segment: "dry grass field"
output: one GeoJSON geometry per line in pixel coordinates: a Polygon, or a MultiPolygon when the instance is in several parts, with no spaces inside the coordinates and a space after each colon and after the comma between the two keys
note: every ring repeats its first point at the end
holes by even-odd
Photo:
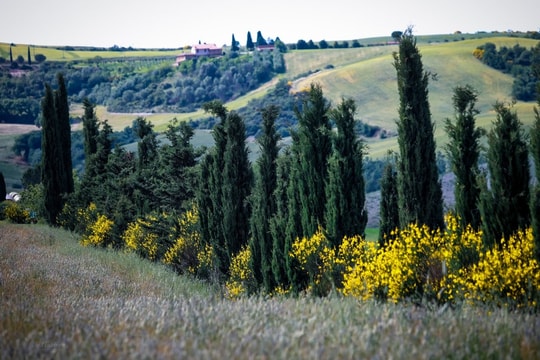
{"type": "Polygon", "coordinates": [[[537,359],[540,352],[540,316],[532,314],[510,312],[504,309],[462,305],[455,308],[446,307],[382,304],[335,296],[322,299],[303,296],[296,298],[271,298],[251,297],[234,301],[224,298],[218,288],[187,277],[176,275],[163,266],[145,261],[132,254],[82,247],[74,234],[40,225],[15,225],[0,221],[0,358],[7,359],[316,359],[537,359]]]}

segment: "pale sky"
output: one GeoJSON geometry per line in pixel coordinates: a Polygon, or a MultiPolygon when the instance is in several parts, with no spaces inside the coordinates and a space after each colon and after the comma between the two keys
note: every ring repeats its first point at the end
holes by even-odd
{"type": "Polygon", "coordinates": [[[372,1],[336,0],[331,1],[297,0],[256,1],[250,0],[194,0],[174,1],[166,0],[132,1],[104,0],[25,0],[0,0],[2,12],[0,24],[0,41],[34,45],[60,45],[109,47],[114,45],[138,48],[176,48],[201,42],[230,45],[232,34],[244,46],[249,30],[254,41],[259,30],[265,38],[279,38],[286,43],[295,43],[300,39],[318,41],[350,40],[389,35],[396,30],[402,31],[413,25],[414,35],[443,34],[453,33],[458,30],[464,33],[475,33],[479,31],[517,31],[540,30],[540,3],[536,0],[514,0],[503,5],[492,0],[456,0],[452,1],[420,0],[376,0],[372,1]]]}

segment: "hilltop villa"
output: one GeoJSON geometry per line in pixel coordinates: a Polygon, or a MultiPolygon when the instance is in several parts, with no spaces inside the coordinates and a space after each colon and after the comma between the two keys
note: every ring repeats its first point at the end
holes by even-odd
{"type": "Polygon", "coordinates": [[[183,53],[177,56],[176,61],[177,66],[181,62],[203,56],[210,57],[217,57],[223,54],[222,48],[218,47],[214,44],[196,44],[191,47],[191,52],[187,53],[183,53]]]}

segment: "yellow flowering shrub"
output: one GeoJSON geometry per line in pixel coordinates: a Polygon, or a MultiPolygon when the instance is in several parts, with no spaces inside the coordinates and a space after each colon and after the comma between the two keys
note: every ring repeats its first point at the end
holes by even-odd
{"type": "Polygon", "coordinates": [[[470,302],[488,303],[513,307],[537,307],[540,294],[540,267],[533,254],[534,244],[532,228],[518,232],[506,240],[501,240],[501,246],[480,252],[479,261],[468,268],[462,268],[448,276],[447,285],[450,299],[464,299],[470,302]]]}
{"type": "Polygon", "coordinates": [[[255,284],[255,279],[250,267],[251,253],[249,246],[244,246],[231,260],[229,271],[230,272],[230,276],[225,285],[229,297],[234,299],[247,294],[249,290],[255,284]]]}
{"type": "Polygon", "coordinates": [[[129,224],[127,228],[121,237],[127,250],[134,251],[144,258],[147,258],[151,260],[156,260],[158,249],[158,236],[151,231],[152,218],[142,219],[140,218],[129,224]]]}
{"type": "Polygon", "coordinates": [[[214,269],[215,259],[215,254],[213,249],[211,245],[205,244],[199,251],[197,254],[197,263],[198,261],[197,275],[198,275],[204,278],[209,278],[212,272],[217,270],[214,269]]]}
{"type": "Polygon", "coordinates": [[[84,246],[103,246],[109,243],[111,231],[114,223],[104,215],[98,215],[97,220],[94,222],[89,224],[85,232],[81,238],[81,244],[84,246]]]}
{"type": "MultiPolygon", "coordinates": [[[[405,229],[392,234],[393,242],[384,248],[377,248],[376,244],[359,241],[347,252],[357,254],[350,257],[351,264],[344,266],[342,294],[363,299],[382,298],[395,302],[412,297],[418,296],[443,302],[465,301],[487,303],[517,307],[538,307],[538,300],[540,296],[540,267],[533,255],[534,241],[531,229],[520,232],[503,242],[501,247],[489,250],[483,248],[481,231],[475,231],[470,227],[460,229],[456,218],[448,214],[445,219],[447,228],[443,231],[433,231],[424,226],[411,225],[405,229]]],[[[344,256],[340,253],[335,261],[339,263],[344,256]]]]}
{"type": "Polygon", "coordinates": [[[291,251],[289,255],[297,260],[301,267],[307,274],[310,280],[310,286],[309,290],[318,295],[323,295],[329,292],[335,285],[334,278],[334,274],[336,258],[336,254],[329,241],[324,234],[322,227],[320,225],[317,232],[310,237],[297,238],[293,243],[291,251]]]}
{"type": "Polygon", "coordinates": [[[199,254],[203,248],[200,233],[197,228],[198,220],[198,210],[195,203],[192,208],[182,214],[178,220],[176,234],[176,238],[171,246],[166,251],[162,260],[164,264],[171,265],[178,273],[183,273],[188,272],[192,274],[196,274],[199,262],[199,254]]]}

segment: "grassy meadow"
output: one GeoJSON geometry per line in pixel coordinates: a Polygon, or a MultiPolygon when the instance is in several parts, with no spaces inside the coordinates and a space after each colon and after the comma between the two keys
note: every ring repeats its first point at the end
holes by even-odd
{"type": "Polygon", "coordinates": [[[231,300],[224,297],[220,288],[183,276],[178,276],[163,266],[143,260],[132,254],[80,246],[78,237],[68,232],[39,225],[16,225],[0,221],[0,359],[143,358],[272,359],[358,359],[362,358],[423,359],[443,358],[462,359],[537,359],[540,352],[540,319],[538,315],[509,311],[504,309],[461,305],[454,308],[368,302],[334,296],[322,299],[305,296],[294,298],[279,297],[269,298],[254,297],[231,300]]]}

